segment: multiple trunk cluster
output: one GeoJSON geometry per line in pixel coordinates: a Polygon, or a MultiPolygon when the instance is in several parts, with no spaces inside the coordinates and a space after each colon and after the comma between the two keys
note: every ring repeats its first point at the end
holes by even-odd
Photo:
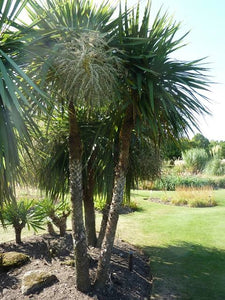
{"type": "Polygon", "coordinates": [[[89,263],[87,252],[87,244],[94,246],[101,246],[101,252],[98,265],[95,283],[95,287],[99,288],[103,287],[108,277],[109,266],[116,230],[119,214],[119,210],[122,203],[129,157],[129,152],[131,135],[134,124],[132,104],[128,107],[120,133],[120,148],[119,159],[116,166],[112,200],[110,207],[107,211],[109,216],[105,213],[103,219],[103,224],[101,233],[97,242],[95,230],[94,207],[92,195],[92,191],[94,183],[94,176],[91,168],[88,173],[88,187],[83,194],[82,181],[82,143],[77,122],[75,108],[72,100],[69,105],[69,122],[70,126],[69,145],[70,185],[72,209],[72,221],[76,271],[76,278],[77,288],[84,292],[90,290],[89,263]],[[86,232],[84,226],[82,205],[84,200],[86,227],[86,232]],[[103,244],[101,242],[103,238],[103,244]]]}

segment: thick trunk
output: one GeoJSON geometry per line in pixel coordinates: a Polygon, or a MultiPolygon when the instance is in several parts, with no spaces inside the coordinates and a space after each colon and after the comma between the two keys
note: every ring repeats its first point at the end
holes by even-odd
{"type": "Polygon", "coordinates": [[[101,250],[100,258],[98,264],[95,285],[96,288],[102,288],[105,284],[108,277],[108,273],[109,269],[112,250],[114,242],[118,219],[119,217],[119,210],[121,206],[123,199],[123,195],[126,178],[126,174],[129,160],[129,152],[131,136],[132,131],[133,127],[133,110],[131,104],[127,110],[126,114],[120,133],[120,150],[118,163],[116,167],[112,201],[110,208],[106,231],[101,250]]]}
{"type": "Polygon", "coordinates": [[[70,127],[69,142],[69,158],[70,180],[71,201],[72,207],[72,224],[73,236],[75,259],[76,277],[76,281],[77,289],[83,292],[87,292],[90,288],[89,265],[89,260],[87,254],[87,250],[86,237],[83,220],[82,199],[83,201],[82,176],[82,146],[77,122],[76,118],[74,105],[70,101],[69,108],[69,123],[70,127]]]}
{"type": "Polygon", "coordinates": [[[97,239],[96,234],[95,215],[94,203],[93,199],[93,195],[87,195],[90,193],[85,193],[84,198],[85,217],[85,223],[87,238],[88,245],[91,246],[95,247],[96,245],[97,239]]]}
{"type": "Polygon", "coordinates": [[[67,216],[64,217],[63,215],[60,219],[60,227],[59,225],[60,235],[61,237],[65,236],[67,227],[66,221],[67,223],[67,216]]]}
{"type": "Polygon", "coordinates": [[[21,236],[22,231],[23,227],[19,225],[14,227],[15,233],[16,242],[17,244],[21,244],[22,243],[21,236]]]}
{"type": "Polygon", "coordinates": [[[95,157],[95,153],[93,152],[91,157],[88,163],[87,170],[87,180],[86,185],[84,188],[84,199],[85,219],[85,225],[88,245],[91,246],[95,247],[97,242],[96,231],[95,216],[94,199],[93,197],[95,180],[94,179],[93,165],[93,161],[95,157]]]}
{"type": "Polygon", "coordinates": [[[67,223],[67,217],[69,216],[70,212],[67,213],[63,212],[63,215],[60,217],[58,217],[54,212],[50,215],[50,219],[51,217],[53,224],[54,222],[54,225],[58,227],[60,232],[60,236],[63,237],[65,235],[67,226],[66,221],[67,223]]]}

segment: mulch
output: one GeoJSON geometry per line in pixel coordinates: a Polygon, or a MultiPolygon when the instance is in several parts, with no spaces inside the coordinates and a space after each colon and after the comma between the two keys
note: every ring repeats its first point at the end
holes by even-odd
{"type": "MultiPolygon", "coordinates": [[[[68,232],[64,238],[54,237],[46,234],[41,236],[34,236],[24,239],[22,244],[18,245],[13,242],[9,242],[0,244],[0,252],[17,251],[29,255],[31,259],[29,263],[20,267],[6,271],[0,270],[0,299],[9,300],[33,299],[58,300],[69,299],[122,300],[146,300],[150,298],[152,284],[151,277],[149,260],[139,249],[121,240],[116,240],[113,250],[108,281],[104,289],[96,291],[94,289],[87,294],[83,294],[76,289],[74,267],[69,263],[73,258],[73,250],[71,233],[68,232]],[[21,291],[21,281],[24,273],[31,270],[43,270],[48,271],[56,275],[58,279],[57,283],[49,287],[45,288],[37,294],[33,294],[28,296],[24,296],[21,291]],[[133,256],[133,264],[129,266],[129,254],[133,256]],[[130,270],[131,266],[133,270],[130,270]]],[[[92,282],[94,281],[99,253],[100,249],[90,248],[88,252],[90,256],[90,274],[92,282]]]]}

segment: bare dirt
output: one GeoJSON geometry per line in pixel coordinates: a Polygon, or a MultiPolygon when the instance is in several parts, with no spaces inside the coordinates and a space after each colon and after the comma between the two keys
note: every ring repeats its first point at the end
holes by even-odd
{"type": "MultiPolygon", "coordinates": [[[[71,234],[67,233],[65,237],[61,238],[48,235],[38,236],[34,236],[23,240],[22,244],[18,245],[13,242],[0,244],[0,252],[16,251],[24,253],[30,256],[30,262],[23,266],[6,271],[0,270],[0,299],[9,300],[34,299],[57,300],[77,299],[114,300],[145,300],[150,299],[151,289],[151,278],[148,258],[143,255],[140,250],[120,240],[116,240],[112,254],[109,278],[104,289],[97,291],[93,289],[87,294],[83,294],[76,289],[75,282],[75,275],[74,268],[71,264],[73,257],[73,250],[71,234]],[[24,296],[21,291],[21,281],[24,274],[31,270],[42,270],[50,272],[57,276],[58,282],[51,286],[47,287],[35,294],[24,296]],[[129,271],[128,257],[131,252],[133,256],[133,270],[129,271]]],[[[93,283],[99,254],[99,249],[93,248],[89,248],[90,262],[90,275],[93,283]]]]}

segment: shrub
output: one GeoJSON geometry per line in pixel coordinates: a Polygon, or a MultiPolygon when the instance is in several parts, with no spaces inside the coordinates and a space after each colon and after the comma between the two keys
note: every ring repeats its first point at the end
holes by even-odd
{"type": "Polygon", "coordinates": [[[172,174],[173,175],[164,175],[159,179],[155,181],[153,185],[151,185],[151,189],[154,190],[174,191],[176,188],[181,186],[188,187],[198,187],[211,186],[215,189],[220,188],[225,188],[225,176],[210,176],[204,177],[206,176],[192,175],[181,175],[177,176],[172,174]]]}
{"type": "Polygon", "coordinates": [[[129,205],[124,205],[127,206],[130,208],[132,212],[137,211],[138,211],[139,208],[137,202],[133,201],[131,201],[130,200],[129,205]]]}
{"type": "Polygon", "coordinates": [[[181,174],[185,172],[186,171],[185,162],[182,160],[175,160],[174,162],[174,166],[172,171],[173,171],[174,174],[181,174]]]}
{"type": "MultiPolygon", "coordinates": [[[[106,201],[104,197],[96,196],[94,201],[95,207],[96,210],[101,212],[105,209],[106,205],[106,201]]],[[[134,201],[129,201],[128,203],[124,202],[123,204],[122,202],[121,211],[122,211],[126,210],[131,212],[136,211],[139,209],[137,203],[134,201]]]]}
{"type": "Polygon", "coordinates": [[[225,175],[225,165],[221,160],[217,158],[214,158],[208,162],[204,170],[204,174],[205,173],[209,175],[211,175],[218,176],[225,175]]]}
{"type": "Polygon", "coordinates": [[[203,170],[204,169],[206,164],[209,160],[209,158],[207,152],[203,149],[198,148],[194,148],[182,153],[182,155],[185,165],[188,169],[190,171],[194,173],[197,173],[203,170]]]}
{"type": "Polygon", "coordinates": [[[104,197],[96,196],[94,199],[94,205],[96,210],[102,212],[105,207],[106,203],[106,201],[104,197]]]}

